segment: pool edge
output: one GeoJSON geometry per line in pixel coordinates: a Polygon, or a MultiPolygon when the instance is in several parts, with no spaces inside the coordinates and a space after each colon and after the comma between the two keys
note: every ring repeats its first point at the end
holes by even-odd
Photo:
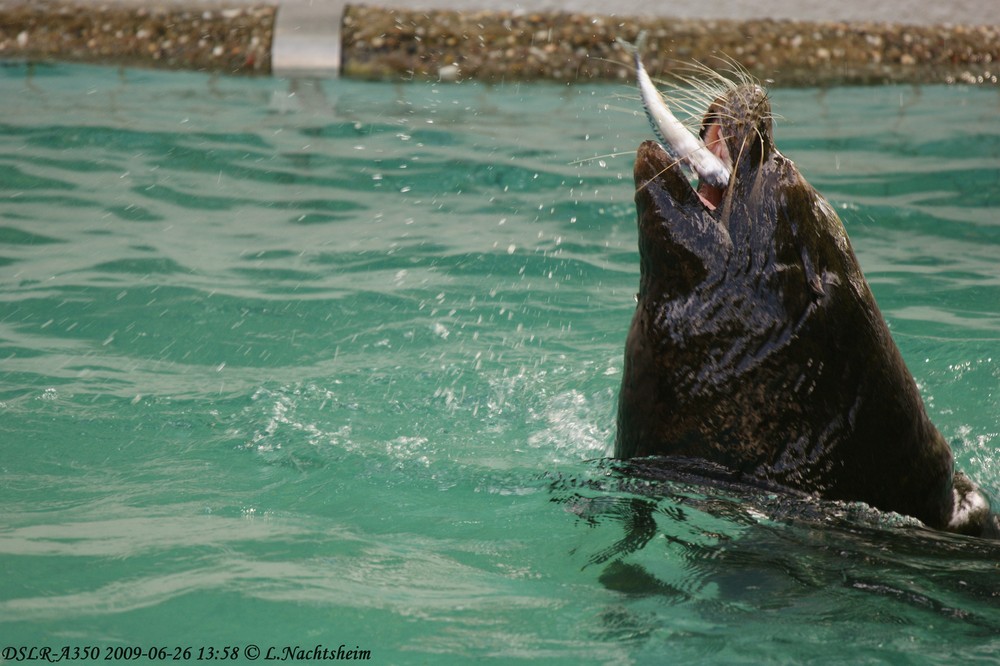
{"type": "Polygon", "coordinates": [[[632,71],[615,38],[633,39],[641,29],[650,34],[646,66],[654,74],[668,77],[678,61],[718,62],[719,55],[741,63],[756,77],[777,86],[819,86],[898,83],[962,83],[996,85],[1000,58],[1000,25],[919,25],[779,19],[680,19],[669,17],[617,17],[566,12],[415,10],[351,4],[343,0],[315,2],[236,0],[167,0],[152,7],[119,0],[0,0],[0,60],[85,62],[241,74],[405,80],[480,81],[546,80],[564,82],[627,81],[632,71]]]}
{"type": "Polygon", "coordinates": [[[342,60],[341,28],[347,3],[342,0],[332,0],[321,5],[301,3],[284,3],[278,5],[274,21],[273,38],[271,49],[271,72],[277,76],[308,76],[328,78],[340,75],[342,60]]]}

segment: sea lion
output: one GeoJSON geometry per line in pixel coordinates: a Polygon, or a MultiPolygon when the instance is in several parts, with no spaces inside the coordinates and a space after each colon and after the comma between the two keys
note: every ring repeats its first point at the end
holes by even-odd
{"type": "Polygon", "coordinates": [[[702,143],[732,169],[725,188],[704,178],[696,189],[681,170],[681,160],[651,140],[639,146],[634,166],[640,259],[640,280],[637,305],[626,342],[614,456],[625,459],[654,456],[698,458],[725,466],[747,480],[790,488],[833,500],[862,501],[879,509],[916,517],[930,527],[973,535],[998,536],[1000,525],[982,491],[954,468],[951,450],[926,413],[919,391],[892,337],[861,270],[844,227],[834,209],[775,147],[769,96],[761,86],[744,74],[736,82],[718,79],[701,127],[702,143]]]}

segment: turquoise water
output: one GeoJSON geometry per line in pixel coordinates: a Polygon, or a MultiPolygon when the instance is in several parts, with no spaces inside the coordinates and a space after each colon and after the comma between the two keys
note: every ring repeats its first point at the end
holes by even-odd
{"type": "MultiPolygon", "coordinates": [[[[624,338],[634,304],[638,264],[629,152],[650,133],[623,86],[308,84],[84,67],[9,67],[0,70],[0,633],[2,646],[160,647],[200,651],[258,647],[319,646],[370,651],[371,662],[389,664],[544,663],[952,663],[992,661],[1000,651],[1000,547],[982,541],[937,534],[857,506],[821,505],[680,479],[637,486],[617,477],[607,463],[624,338]],[[653,538],[616,564],[601,560],[645,516],[653,538]]],[[[864,269],[937,424],[963,469],[1000,497],[1000,98],[996,90],[956,87],[774,91],[778,145],[841,212],[864,269]]]]}

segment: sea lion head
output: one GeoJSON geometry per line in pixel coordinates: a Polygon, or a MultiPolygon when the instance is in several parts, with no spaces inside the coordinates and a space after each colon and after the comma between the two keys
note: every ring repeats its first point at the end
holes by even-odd
{"type": "Polygon", "coordinates": [[[626,344],[615,453],[618,458],[657,456],[707,459],[751,478],[835,499],[863,501],[878,508],[914,516],[935,527],[949,527],[956,504],[951,451],[925,412],[922,399],[868,287],[837,212],[775,146],[771,103],[764,88],[742,76],[712,97],[702,118],[701,135],[705,145],[732,169],[725,188],[693,184],[657,142],[645,141],[637,151],[634,171],[640,257],[640,281],[637,306],[626,344]]]}
{"type": "Polygon", "coordinates": [[[700,134],[708,149],[732,167],[729,184],[723,189],[704,182],[693,188],[678,163],[674,162],[657,142],[648,141],[640,146],[635,163],[636,203],[639,216],[643,282],[652,281],[664,292],[679,296],[708,281],[715,284],[725,272],[732,279],[742,275],[758,282],[762,269],[773,280],[803,278],[781,290],[802,307],[811,298],[823,295],[823,279],[838,280],[840,275],[817,273],[816,254],[840,254],[840,259],[830,258],[842,272],[860,275],[843,227],[832,208],[803,178],[792,161],[784,157],[775,147],[770,99],[765,89],[752,81],[732,85],[712,101],[703,117],[700,134]],[[817,234],[833,240],[833,248],[814,241],[817,234]],[[809,290],[796,288],[805,283],[809,290]]]}
{"type": "MultiPolygon", "coordinates": [[[[840,219],[830,205],[775,146],[771,105],[767,93],[759,84],[745,80],[729,87],[710,103],[702,119],[701,135],[707,147],[732,169],[727,187],[719,188],[704,182],[695,187],[659,144],[648,140],[639,147],[634,168],[640,256],[639,308],[645,340],[655,341],[661,359],[671,358],[667,374],[676,376],[685,391],[683,403],[699,396],[723,397],[738,401],[748,399],[742,384],[761,364],[802,346],[808,332],[822,327],[846,328],[873,316],[884,325],[840,219]]],[[[807,345],[804,352],[812,363],[822,363],[825,352],[807,345]]]]}

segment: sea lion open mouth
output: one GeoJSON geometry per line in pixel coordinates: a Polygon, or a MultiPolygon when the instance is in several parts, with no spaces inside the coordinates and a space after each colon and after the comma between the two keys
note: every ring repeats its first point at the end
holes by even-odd
{"type": "MultiPolygon", "coordinates": [[[[710,173],[704,173],[696,163],[690,166],[699,180],[695,190],[708,210],[715,210],[722,202],[732,178],[749,176],[745,171],[759,166],[773,148],[770,106],[766,91],[757,84],[745,84],[733,87],[712,102],[704,114],[699,134],[699,147],[716,158],[717,168],[726,170],[727,178],[722,183],[710,173]],[[752,116],[757,118],[750,122],[752,116]]],[[[681,167],[687,160],[683,148],[660,140],[660,146],[667,158],[659,164],[659,170],[665,173],[669,171],[680,177],[685,177],[681,167]]],[[[649,156],[651,164],[656,159],[649,156]]]]}
{"type": "MultiPolygon", "coordinates": [[[[722,130],[721,122],[712,114],[711,109],[706,116],[700,135],[707,148],[725,164],[733,164],[722,130]]],[[[703,179],[696,190],[708,209],[714,210],[721,202],[725,187],[718,187],[703,179]]]]}
{"type": "Polygon", "coordinates": [[[919,393],[864,278],[842,223],[833,208],[775,147],[770,102],[762,86],[744,76],[715,95],[704,114],[699,142],[660,128],[658,141],[645,141],[637,151],[634,172],[641,276],[636,309],[626,343],[615,457],[698,458],[722,465],[748,480],[805,491],[828,499],[865,502],[877,508],[916,517],[929,526],[969,534],[998,537],[1000,524],[980,490],[953,467],[952,452],[927,415],[919,393]],[[685,167],[697,173],[699,184],[693,187],[685,167]]]}

